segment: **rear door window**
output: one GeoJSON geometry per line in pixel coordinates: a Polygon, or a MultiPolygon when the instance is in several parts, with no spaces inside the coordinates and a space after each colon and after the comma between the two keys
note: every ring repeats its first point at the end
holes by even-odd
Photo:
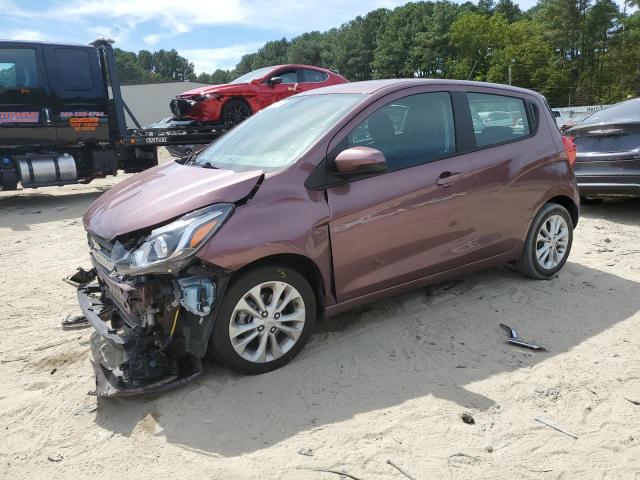
{"type": "Polygon", "coordinates": [[[63,90],[68,91],[80,91],[89,92],[93,90],[95,86],[92,72],[91,61],[89,54],[86,50],[81,49],[63,48],[55,48],[55,55],[58,77],[58,81],[63,90]]]}
{"type": "Polygon", "coordinates": [[[0,50],[0,88],[34,87],[39,85],[36,50],[29,48],[5,48],[0,50]]]}
{"type": "Polygon", "coordinates": [[[525,101],[519,98],[507,96],[490,94],[468,93],[467,96],[473,122],[474,133],[477,147],[483,147],[513,141],[528,136],[532,130],[528,119],[525,101]]]}

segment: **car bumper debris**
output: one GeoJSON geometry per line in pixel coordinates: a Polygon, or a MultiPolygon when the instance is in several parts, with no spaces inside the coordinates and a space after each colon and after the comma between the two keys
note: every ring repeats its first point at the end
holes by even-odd
{"type": "Polygon", "coordinates": [[[518,336],[517,331],[511,327],[501,323],[500,327],[507,331],[508,334],[507,343],[518,346],[538,351],[546,351],[547,349],[532,342],[527,341],[518,336]]]}

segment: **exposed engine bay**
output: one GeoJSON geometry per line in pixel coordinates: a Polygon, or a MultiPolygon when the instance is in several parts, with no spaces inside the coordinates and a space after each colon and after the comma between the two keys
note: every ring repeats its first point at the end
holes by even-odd
{"type": "Polygon", "coordinates": [[[201,358],[205,355],[212,322],[211,317],[216,297],[216,284],[212,279],[218,277],[223,284],[225,273],[201,266],[189,267],[182,276],[166,275],[143,275],[123,279],[112,276],[104,267],[94,262],[94,280],[78,289],[78,297],[82,311],[96,331],[91,338],[92,361],[96,374],[96,395],[109,396],[148,393],[174,387],[191,380],[202,372],[201,358]]]}

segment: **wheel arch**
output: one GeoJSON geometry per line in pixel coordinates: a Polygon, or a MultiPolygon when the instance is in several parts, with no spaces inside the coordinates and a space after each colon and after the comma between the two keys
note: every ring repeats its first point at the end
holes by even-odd
{"type": "Polygon", "coordinates": [[[563,195],[558,195],[548,199],[546,203],[553,203],[558,204],[566,208],[569,213],[571,217],[574,229],[577,226],[579,217],[579,209],[574,200],[567,196],[563,195]]]}
{"type": "Polygon", "coordinates": [[[254,109],[252,106],[251,102],[246,98],[242,96],[236,95],[232,95],[225,99],[221,106],[220,110],[222,115],[222,113],[229,102],[234,101],[240,101],[247,105],[247,106],[251,112],[251,114],[255,113],[254,109]]]}
{"type": "Polygon", "coordinates": [[[324,301],[325,295],[323,278],[319,268],[314,261],[304,255],[291,253],[282,253],[280,254],[275,254],[260,258],[244,266],[240,269],[232,273],[230,279],[230,284],[242,275],[254,269],[266,266],[285,266],[297,271],[305,277],[310,284],[316,298],[316,306],[318,315],[322,314],[324,310],[324,301]]]}

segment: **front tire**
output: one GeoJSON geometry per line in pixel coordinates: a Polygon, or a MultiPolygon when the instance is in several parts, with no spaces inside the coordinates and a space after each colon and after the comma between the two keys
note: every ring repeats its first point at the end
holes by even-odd
{"type": "Polygon", "coordinates": [[[543,206],[534,219],[527,236],[520,260],[517,263],[518,270],[524,275],[536,279],[550,279],[564,266],[568,258],[572,244],[573,236],[573,224],[570,214],[563,206],[553,203],[548,203],[543,206]]]}
{"type": "Polygon", "coordinates": [[[237,125],[253,114],[250,106],[245,101],[238,99],[231,99],[225,103],[222,110],[221,119],[224,126],[228,128],[231,128],[237,125]]]}
{"type": "Polygon", "coordinates": [[[224,303],[215,324],[210,343],[214,355],[219,362],[236,371],[247,374],[260,374],[280,368],[292,360],[302,349],[315,327],[316,315],[316,300],[312,288],[302,275],[288,267],[268,266],[251,270],[244,273],[232,283],[222,300],[224,303]]]}

